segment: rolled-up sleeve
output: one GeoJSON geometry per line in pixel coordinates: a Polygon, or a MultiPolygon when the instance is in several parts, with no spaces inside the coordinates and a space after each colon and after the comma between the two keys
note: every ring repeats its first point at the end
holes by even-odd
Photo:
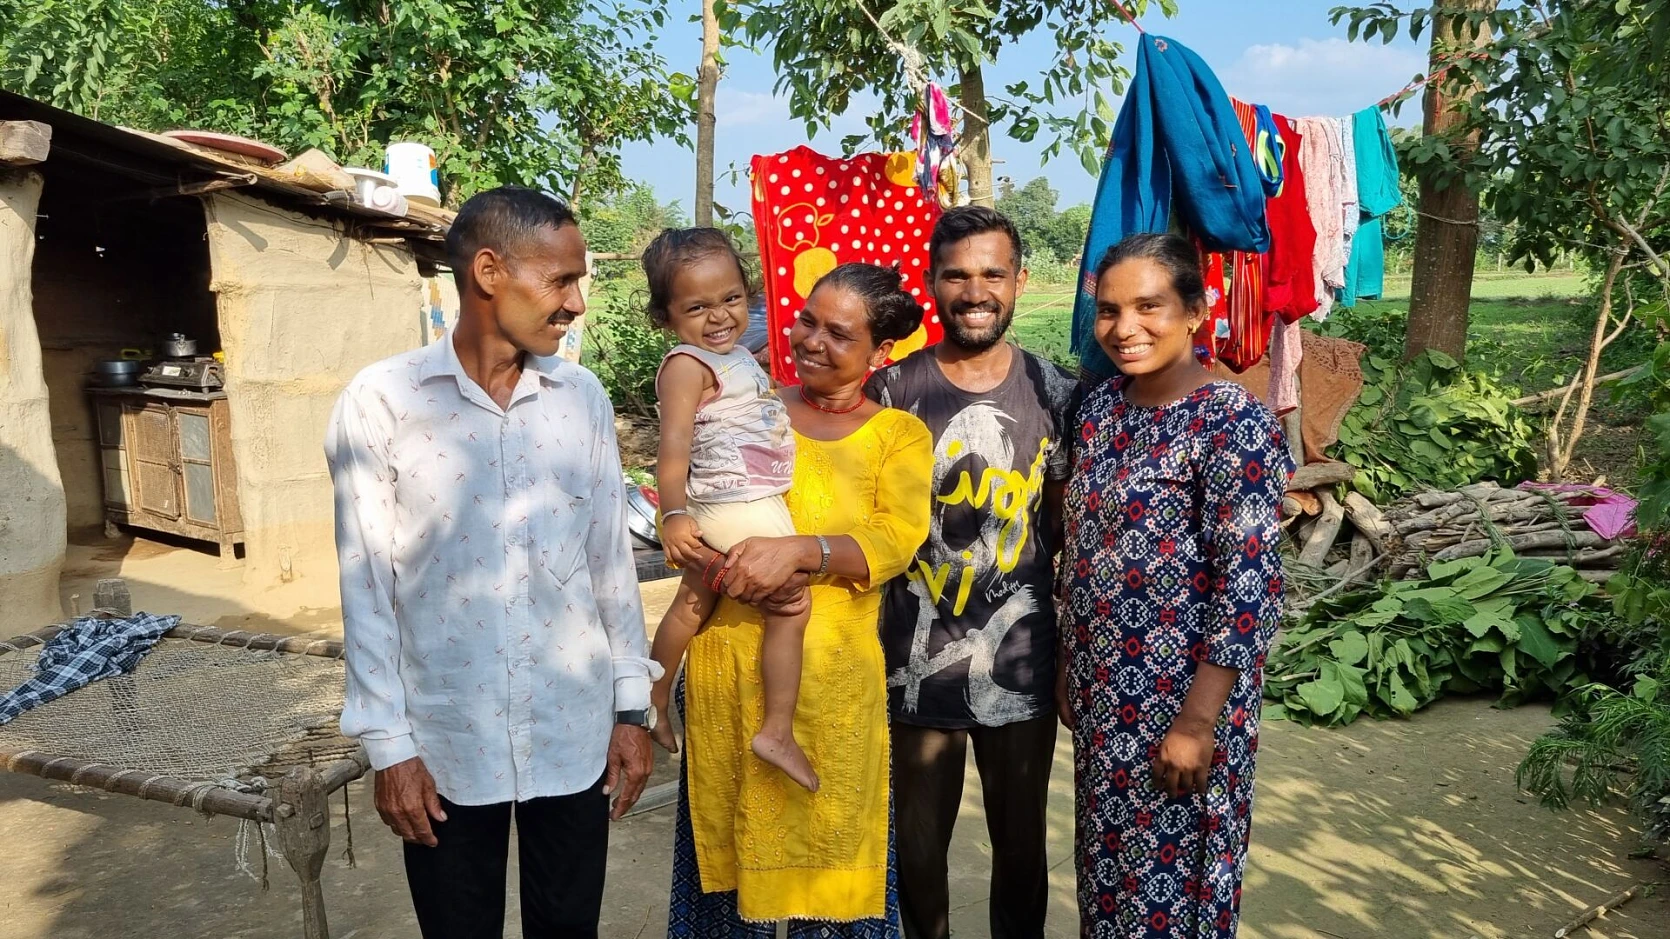
{"type": "Polygon", "coordinates": [[[1210,663],[1240,670],[1253,669],[1267,652],[1279,626],[1284,596],[1284,572],[1280,550],[1280,504],[1293,468],[1286,442],[1274,416],[1262,409],[1230,415],[1212,434],[1202,461],[1202,518],[1211,580],[1212,612],[1206,626],[1205,659],[1210,663]]]}
{"type": "Polygon", "coordinates": [[[352,384],[338,399],[326,435],[325,450],[335,494],[335,530],[338,553],[345,639],[346,689],[341,722],[342,734],[361,741],[374,769],[381,770],[418,755],[406,711],[406,696],[400,673],[402,637],[394,612],[394,536],[397,516],[395,480],[388,453],[391,432],[376,403],[362,400],[365,391],[352,384]]]}
{"type": "Polygon", "coordinates": [[[589,384],[594,446],[591,467],[594,479],[594,515],[587,535],[586,558],[599,616],[612,652],[615,711],[648,709],[651,683],[662,676],[663,669],[648,656],[648,642],[627,519],[626,497],[612,406],[600,386],[589,384]]]}
{"type": "Polygon", "coordinates": [[[931,483],[934,454],[931,433],[919,419],[901,413],[880,461],[875,508],[867,520],[849,532],[866,558],[869,570],[868,580],[857,585],[861,590],[881,584],[905,572],[929,533],[931,506],[931,483]]]}

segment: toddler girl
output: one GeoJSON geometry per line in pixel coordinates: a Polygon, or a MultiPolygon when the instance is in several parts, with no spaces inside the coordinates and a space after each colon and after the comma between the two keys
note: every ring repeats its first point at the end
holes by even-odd
{"type": "MultiPolygon", "coordinates": [[[[759,365],[740,341],[748,322],[748,285],[742,261],[724,232],[709,228],[664,230],[644,251],[641,262],[649,284],[648,315],[657,326],[672,331],[680,342],[663,359],[656,380],[661,425],[657,472],[662,514],[662,538],[667,557],[686,571],[677,594],[654,639],[652,656],[667,670],[651,691],[657,720],[651,734],[671,752],[677,748],[666,716],[674,674],[690,641],[713,610],[724,581],[724,554],[745,538],[792,536],[796,533],[783,496],[791,484],[795,446],[786,411],[759,365]]],[[[818,790],[817,775],[793,735],[792,723],[799,691],[803,637],[810,613],[810,603],[798,602],[793,616],[762,609],[764,632],[761,652],[764,722],[751,744],[753,753],[811,791],[818,790]]]]}

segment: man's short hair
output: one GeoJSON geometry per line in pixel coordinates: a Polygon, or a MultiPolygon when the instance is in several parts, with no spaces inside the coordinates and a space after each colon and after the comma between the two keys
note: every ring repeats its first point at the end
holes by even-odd
{"type": "Polygon", "coordinates": [[[477,253],[484,248],[506,257],[515,258],[542,227],[556,229],[577,223],[569,205],[552,195],[525,187],[503,186],[474,195],[461,207],[446,236],[447,257],[455,274],[467,272],[477,253]]]}
{"type": "Polygon", "coordinates": [[[946,211],[935,226],[930,239],[930,269],[937,269],[941,251],[946,247],[989,232],[1000,232],[1007,235],[1013,247],[1013,265],[1017,272],[1022,268],[1024,255],[1022,239],[1014,224],[1004,215],[991,208],[980,206],[959,206],[946,211]]]}

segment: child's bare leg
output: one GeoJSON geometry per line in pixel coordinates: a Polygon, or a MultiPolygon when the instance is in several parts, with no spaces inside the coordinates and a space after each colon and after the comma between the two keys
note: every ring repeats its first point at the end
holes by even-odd
{"type": "Polygon", "coordinates": [[[793,611],[774,611],[770,606],[764,607],[761,667],[764,695],[764,718],[761,730],[752,740],[751,747],[756,756],[781,770],[797,783],[816,793],[820,781],[808,758],[794,738],[793,723],[801,678],[804,636],[810,613],[810,604],[803,602],[794,605],[793,611]]]}
{"type": "Polygon", "coordinates": [[[692,568],[686,570],[671,605],[658,626],[651,650],[652,657],[664,670],[664,675],[651,686],[651,703],[656,713],[656,726],[650,732],[653,740],[672,754],[680,750],[670,722],[670,698],[677,671],[688,645],[715,607],[718,598],[701,580],[700,572],[692,568]]]}

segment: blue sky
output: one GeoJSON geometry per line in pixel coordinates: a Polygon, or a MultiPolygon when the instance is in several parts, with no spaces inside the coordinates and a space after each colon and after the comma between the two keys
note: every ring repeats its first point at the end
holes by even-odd
{"type": "MultiPolygon", "coordinates": [[[[1291,116],[1345,115],[1389,95],[1425,69],[1425,49],[1402,36],[1391,44],[1346,42],[1344,26],[1332,26],[1327,12],[1344,0],[1179,0],[1180,15],[1167,21],[1155,11],[1143,21],[1146,29],[1184,42],[1208,61],[1229,93],[1291,116]]],[[[863,119],[874,99],[855,99],[853,108],[808,142],[802,123],[789,119],[786,101],[773,95],[774,75],[769,50],[729,49],[727,67],[717,94],[716,200],[732,209],[747,210],[746,177],[734,184],[725,176],[729,166],[745,169],[752,154],[780,152],[804,143],[833,154],[844,135],[864,132],[863,119]]],[[[1025,145],[998,131],[992,137],[996,176],[1011,175],[1018,185],[1043,174],[1062,195],[1060,207],[1091,201],[1096,183],[1071,152],[1040,165],[1044,137],[1025,145]]],[[[669,140],[630,145],[623,155],[627,175],[651,183],[662,200],[677,200],[688,212],[694,189],[694,153],[669,140]]],[[[699,0],[673,0],[667,28],[655,41],[671,68],[694,75],[700,56],[700,26],[686,20],[700,11],[699,0]]],[[[1032,77],[1049,61],[1050,32],[1042,29],[1001,51],[996,64],[987,66],[988,89],[1032,77]]],[[[1135,31],[1122,23],[1109,26],[1114,38],[1131,50],[1135,31]]],[[[1418,102],[1409,103],[1394,124],[1418,124],[1418,102]]],[[[1134,52],[1128,52],[1127,68],[1134,64],[1134,52]]]]}

